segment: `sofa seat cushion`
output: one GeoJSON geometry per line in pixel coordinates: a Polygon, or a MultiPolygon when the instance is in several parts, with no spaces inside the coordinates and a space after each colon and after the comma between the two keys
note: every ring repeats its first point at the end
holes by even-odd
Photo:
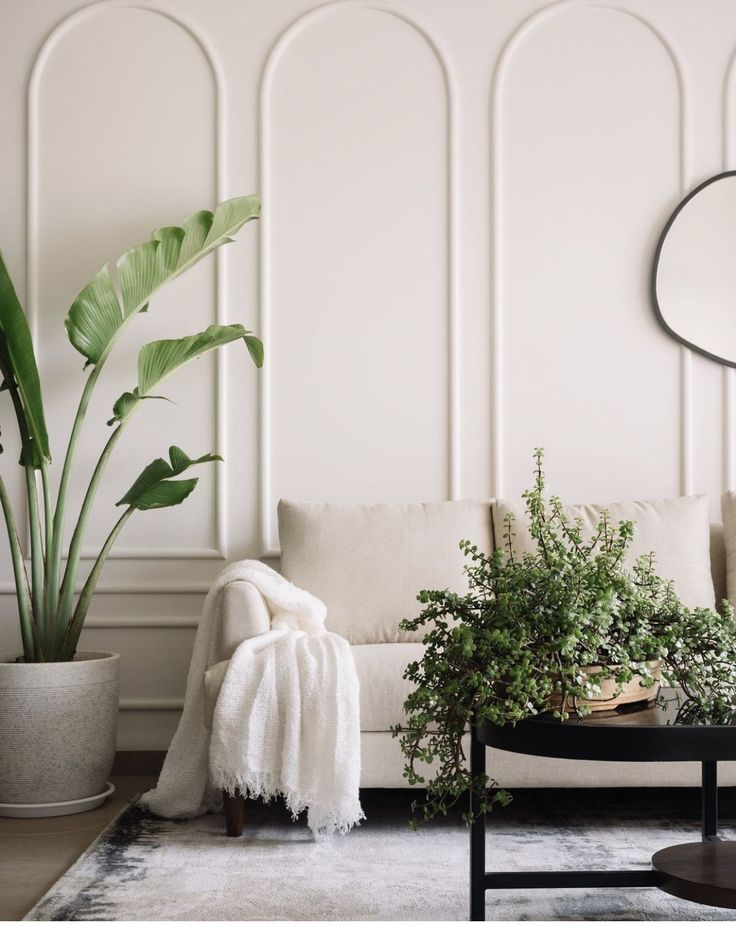
{"type": "Polygon", "coordinates": [[[414,688],[413,684],[403,678],[404,671],[410,662],[421,659],[425,647],[419,643],[395,643],[391,644],[371,644],[355,645],[351,648],[360,685],[360,731],[389,731],[391,727],[404,722],[406,717],[403,708],[404,700],[414,688]]]}
{"type": "Polygon", "coordinates": [[[290,581],[321,599],[327,606],[327,627],[357,644],[421,641],[424,631],[400,632],[398,626],[402,619],[416,617],[422,608],[415,598],[422,589],[447,589],[460,593],[467,591],[467,580],[463,570],[465,559],[459,548],[460,539],[470,539],[485,551],[492,548],[491,502],[462,501],[422,504],[394,504],[358,505],[298,503],[282,500],[277,507],[282,558],[281,571],[290,581]]]}
{"type": "MultiPolygon", "coordinates": [[[[663,579],[672,580],[679,598],[687,607],[716,607],[710,555],[711,535],[708,496],[700,495],[651,501],[565,506],[569,519],[582,518],[584,537],[591,537],[603,509],[607,509],[614,525],[625,519],[635,522],[635,533],[627,558],[629,568],[639,555],[655,552],[655,570],[663,579]]],[[[522,506],[504,502],[493,504],[494,533],[499,545],[503,545],[504,518],[510,511],[515,515],[513,547],[520,553],[536,550],[536,545],[529,532],[526,514],[522,506]]]]}

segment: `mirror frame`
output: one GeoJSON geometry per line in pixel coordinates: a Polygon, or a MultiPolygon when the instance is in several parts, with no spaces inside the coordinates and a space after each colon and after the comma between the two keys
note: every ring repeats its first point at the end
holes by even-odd
{"type": "Polygon", "coordinates": [[[710,185],[727,177],[736,176],[736,170],[730,170],[721,172],[708,178],[693,189],[680,201],[666,222],[657,243],[654,256],[650,281],[650,290],[651,300],[657,320],[667,333],[678,342],[703,356],[723,365],[736,368],[736,360],[728,360],[712,353],[690,342],[671,329],[665,320],[659,304],[657,293],[657,281],[661,254],[668,232],[682,210],[697,194],[710,185]]]}

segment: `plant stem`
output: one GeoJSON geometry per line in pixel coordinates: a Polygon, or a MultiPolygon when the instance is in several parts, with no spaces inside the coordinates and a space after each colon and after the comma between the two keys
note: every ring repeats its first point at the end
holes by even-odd
{"type": "Polygon", "coordinates": [[[70,544],[66,567],[64,573],[55,620],[58,633],[68,621],[72,611],[76,574],[80,558],[86,527],[97,490],[110,457],[124,429],[124,423],[121,423],[113,432],[102,451],[94,470],[84,498],[70,544]]]}
{"type": "MultiPolygon", "coordinates": [[[[27,498],[31,544],[31,559],[32,569],[31,596],[34,621],[38,633],[44,634],[45,616],[43,606],[44,576],[43,551],[41,541],[37,487],[34,468],[32,464],[34,455],[25,412],[15,379],[11,372],[4,368],[2,372],[15,412],[21,438],[22,452],[21,461],[25,470],[27,498]]],[[[41,644],[37,639],[36,644],[41,644]]]]}
{"type": "Polygon", "coordinates": [[[35,646],[32,622],[32,611],[30,590],[20,542],[10,501],[4,481],[0,478],[0,502],[5,520],[13,565],[23,647],[26,660],[31,661],[35,656],[35,646]]]}
{"type": "Polygon", "coordinates": [[[43,604],[44,582],[44,568],[37,488],[35,473],[32,467],[26,465],[25,470],[31,544],[31,565],[32,571],[31,584],[33,611],[41,634],[45,635],[46,621],[51,617],[44,614],[43,604]]]}
{"type": "Polygon", "coordinates": [[[42,486],[43,490],[44,510],[45,546],[46,568],[49,554],[52,542],[52,528],[53,514],[47,462],[44,459],[41,466],[42,486]]]}
{"type": "Polygon", "coordinates": [[[88,406],[102,366],[100,361],[93,369],[85,385],[70,434],[64,461],[53,521],[51,550],[46,554],[48,563],[45,594],[45,608],[48,615],[57,613],[61,556],[64,529],[65,511],[74,459],[88,406]]]}
{"type": "Polygon", "coordinates": [[[118,520],[108,536],[83,587],[72,618],[67,625],[59,650],[61,659],[71,660],[76,650],[76,645],[79,638],[89,605],[93,595],[103,566],[112,547],[120,532],[135,509],[130,505],[118,520]]]}

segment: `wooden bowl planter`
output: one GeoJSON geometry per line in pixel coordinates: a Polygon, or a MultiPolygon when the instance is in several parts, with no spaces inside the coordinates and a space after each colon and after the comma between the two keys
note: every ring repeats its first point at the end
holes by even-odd
{"type": "MultiPolygon", "coordinates": [[[[662,671],[662,660],[644,661],[654,679],[653,685],[642,686],[642,677],[637,674],[629,682],[618,685],[613,677],[603,678],[600,683],[601,692],[591,699],[576,699],[574,705],[572,699],[568,698],[566,710],[571,713],[575,713],[577,708],[586,706],[591,712],[614,710],[620,706],[638,703],[652,702],[657,696],[659,690],[662,671]]],[[[587,676],[599,674],[604,668],[598,665],[582,667],[581,671],[587,676]]],[[[561,694],[550,699],[550,708],[556,710],[562,706],[561,694]]]]}

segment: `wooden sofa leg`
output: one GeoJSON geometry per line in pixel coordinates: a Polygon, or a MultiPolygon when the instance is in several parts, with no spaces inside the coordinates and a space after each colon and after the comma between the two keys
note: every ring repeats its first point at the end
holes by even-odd
{"type": "Polygon", "coordinates": [[[238,837],[242,835],[244,824],[244,807],[245,799],[238,789],[232,794],[223,789],[223,805],[225,817],[226,831],[228,837],[238,837]]]}

